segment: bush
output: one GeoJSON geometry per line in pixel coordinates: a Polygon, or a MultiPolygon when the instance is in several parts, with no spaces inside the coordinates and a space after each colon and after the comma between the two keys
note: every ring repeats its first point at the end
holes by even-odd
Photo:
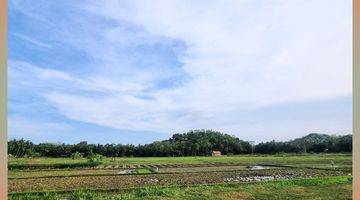
{"type": "Polygon", "coordinates": [[[83,157],[83,155],[81,154],[82,153],[76,152],[72,154],[71,157],[73,159],[78,159],[83,157]]]}
{"type": "Polygon", "coordinates": [[[87,158],[90,163],[101,163],[103,159],[103,156],[99,154],[94,154],[91,152],[88,156],[87,158]]]}

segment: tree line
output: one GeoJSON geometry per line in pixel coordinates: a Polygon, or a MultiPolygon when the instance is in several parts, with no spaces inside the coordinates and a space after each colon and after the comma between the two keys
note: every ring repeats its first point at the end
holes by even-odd
{"type": "Polygon", "coordinates": [[[22,139],[18,140],[15,139],[8,141],[8,156],[21,157],[87,157],[96,154],[108,157],[132,157],[189,156],[208,156],[215,150],[220,151],[224,155],[234,155],[256,153],[262,154],[281,153],[304,153],[313,152],[317,153],[322,152],[352,152],[352,135],[339,136],[320,134],[310,134],[301,138],[286,142],[280,142],[272,141],[253,145],[234,136],[211,130],[194,130],[181,134],[175,134],[167,140],[153,142],[153,143],[141,145],[123,144],[89,144],[85,141],[75,144],[53,143],[43,143],[35,144],[30,141],[22,139]]]}
{"type": "Polygon", "coordinates": [[[255,148],[254,152],[262,154],[270,154],[283,152],[286,153],[309,153],[313,152],[316,153],[327,152],[331,153],[342,152],[352,152],[352,135],[346,135],[342,136],[321,134],[312,133],[304,137],[289,141],[285,142],[279,142],[273,141],[257,144],[255,148]]]}

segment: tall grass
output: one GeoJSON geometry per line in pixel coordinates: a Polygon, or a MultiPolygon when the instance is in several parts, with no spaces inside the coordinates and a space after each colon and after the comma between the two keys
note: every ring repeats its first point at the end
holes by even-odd
{"type": "Polygon", "coordinates": [[[86,168],[95,167],[103,163],[99,162],[83,162],[81,163],[65,163],[47,164],[9,164],[8,167],[9,170],[16,170],[35,169],[57,169],[76,168],[86,168]]]}

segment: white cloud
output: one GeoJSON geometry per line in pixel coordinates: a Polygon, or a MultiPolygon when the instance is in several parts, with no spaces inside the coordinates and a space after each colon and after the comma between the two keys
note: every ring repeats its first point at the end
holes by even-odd
{"type": "Polygon", "coordinates": [[[188,1],[156,1],[158,3],[138,1],[109,1],[101,6],[86,7],[94,12],[112,19],[128,21],[142,26],[153,34],[184,40],[189,46],[186,56],[180,59],[184,64],[183,69],[195,80],[184,87],[192,94],[200,92],[208,94],[215,93],[229,99],[243,99],[256,104],[268,104],[286,101],[329,98],[351,94],[351,1],[315,1],[281,1],[261,3],[253,1],[236,1],[192,3],[188,1]]]}
{"type": "Polygon", "coordinates": [[[96,70],[83,76],[70,75],[63,72],[40,68],[33,69],[37,77],[49,85],[58,85],[64,88],[46,92],[43,96],[66,116],[72,119],[122,129],[170,132],[199,128],[212,128],[224,130],[232,130],[241,129],[242,124],[237,121],[243,110],[287,102],[317,100],[323,100],[351,95],[351,1],[185,1],[111,1],[104,2],[89,2],[82,8],[86,11],[121,23],[125,22],[145,29],[134,33],[117,26],[83,35],[77,35],[69,41],[89,54],[93,59],[96,70]],[[183,41],[188,48],[177,55],[182,65],[181,72],[190,78],[175,88],[154,88],[154,83],[178,73],[171,70],[164,74],[157,68],[140,68],[129,62],[132,58],[120,51],[120,46],[135,45],[145,43],[158,43],[165,39],[183,41]],[[89,96],[72,90],[105,93],[97,96],[89,96]]]}

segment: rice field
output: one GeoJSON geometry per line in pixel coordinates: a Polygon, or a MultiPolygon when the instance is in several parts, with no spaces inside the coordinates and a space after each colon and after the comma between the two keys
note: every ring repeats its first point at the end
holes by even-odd
{"type": "MultiPolygon", "coordinates": [[[[220,187],[226,192],[222,195],[235,195],[236,191],[228,190],[230,186],[243,190],[248,186],[261,188],[271,186],[278,184],[283,188],[289,183],[289,190],[295,186],[288,181],[317,180],[313,184],[301,186],[303,189],[321,184],[321,190],[327,190],[327,187],[339,187],[339,192],[346,189],[346,200],[351,194],[351,172],[352,156],[348,154],[326,154],[288,155],[281,155],[263,156],[259,155],[210,157],[148,158],[106,158],[104,162],[95,166],[81,165],[87,162],[82,159],[74,160],[62,158],[58,159],[51,158],[15,159],[10,160],[9,163],[8,182],[9,199],[46,199],[46,194],[53,199],[132,199],[139,198],[132,192],[140,190],[151,190],[155,188],[160,191],[173,190],[173,198],[159,196],[160,199],[176,199],[180,188],[191,188],[195,190],[206,186],[215,191],[220,187]],[[89,195],[89,198],[81,198],[81,195],[89,195]],[[77,194],[78,198],[71,196],[77,194]],[[66,169],[66,164],[70,165],[66,169]]],[[[262,199],[252,197],[248,194],[241,199],[262,199]]],[[[147,197],[158,199],[156,194],[147,197]]],[[[194,196],[188,199],[200,199],[194,196]]],[[[319,199],[327,199],[320,196],[319,199]]]]}

